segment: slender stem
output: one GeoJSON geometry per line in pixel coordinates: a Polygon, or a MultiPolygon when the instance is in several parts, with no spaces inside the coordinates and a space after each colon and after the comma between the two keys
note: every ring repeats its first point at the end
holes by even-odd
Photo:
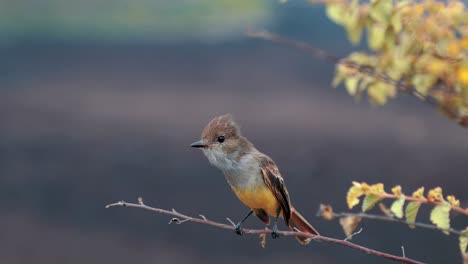
{"type": "Polygon", "coordinates": [[[358,217],[375,220],[385,221],[398,223],[406,225],[415,225],[413,226],[429,229],[444,231],[461,236],[468,236],[468,234],[464,234],[464,233],[458,230],[451,228],[446,229],[444,228],[440,228],[434,225],[430,224],[423,223],[417,222],[409,222],[402,219],[401,219],[390,217],[383,215],[378,215],[363,213],[351,213],[345,212],[337,213],[333,212],[333,217],[338,218],[346,217],[350,216],[354,217],[358,217]]]}
{"type": "MultiPolygon", "coordinates": [[[[438,201],[430,201],[429,199],[425,198],[418,198],[410,196],[405,195],[404,198],[408,201],[414,201],[427,204],[438,205],[442,204],[442,202],[438,201]]],[[[468,208],[465,209],[458,206],[451,205],[451,210],[458,212],[467,216],[468,216],[468,208]]],[[[372,193],[379,196],[383,198],[396,199],[400,198],[399,197],[399,196],[387,193],[381,193],[375,192],[377,193],[372,193]]]]}
{"type": "Polygon", "coordinates": [[[350,60],[342,59],[338,56],[327,52],[321,49],[315,47],[307,43],[286,38],[281,36],[264,30],[262,31],[247,30],[246,35],[252,38],[262,39],[287,46],[299,50],[308,54],[315,58],[321,59],[333,63],[340,64],[346,67],[353,69],[361,74],[377,79],[395,87],[405,93],[411,94],[433,106],[437,106],[439,105],[438,101],[430,97],[423,95],[412,86],[407,84],[403,81],[393,79],[386,74],[377,72],[374,67],[367,65],[362,65],[350,60]]]}
{"type": "MultiPolygon", "coordinates": [[[[406,257],[393,255],[375,250],[349,242],[349,241],[311,234],[293,231],[277,231],[277,233],[286,236],[298,236],[309,237],[317,241],[332,243],[352,248],[366,253],[395,261],[398,261],[403,263],[418,264],[424,263],[406,257]]],[[[107,205],[106,208],[118,206],[127,207],[138,208],[162,214],[169,215],[174,217],[170,223],[174,222],[180,224],[187,221],[202,224],[213,226],[219,228],[231,230],[235,230],[235,226],[208,220],[204,217],[198,218],[185,215],[177,212],[173,209],[172,211],[151,207],[144,204],[140,197],[138,204],[122,201],[107,205]]],[[[245,234],[271,234],[273,230],[265,229],[243,229],[245,234]]]]}

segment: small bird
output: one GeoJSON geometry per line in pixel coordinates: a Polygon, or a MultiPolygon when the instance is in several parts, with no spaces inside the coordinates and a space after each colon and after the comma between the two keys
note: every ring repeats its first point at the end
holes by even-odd
{"type": "MultiPolygon", "coordinates": [[[[242,236],[242,223],[253,213],[266,225],[270,225],[270,216],[276,217],[272,231],[272,238],[278,238],[278,232],[277,222],[279,217],[283,218],[287,226],[292,230],[316,235],[320,235],[292,205],[283,179],[276,165],[270,157],[257,150],[251,142],[241,135],[240,129],[229,113],[212,119],[202,132],[201,140],[193,143],[189,146],[201,149],[211,164],[221,170],[235,194],[251,210],[236,226],[236,233],[242,236]]],[[[297,240],[304,245],[310,242],[311,238],[297,235],[297,240]]]]}

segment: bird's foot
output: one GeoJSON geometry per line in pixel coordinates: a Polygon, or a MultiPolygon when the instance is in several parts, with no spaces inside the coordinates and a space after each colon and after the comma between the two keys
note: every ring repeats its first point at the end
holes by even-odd
{"type": "Polygon", "coordinates": [[[243,233],[244,233],[242,229],[242,226],[239,222],[235,227],[235,233],[238,235],[243,235],[243,233]]]}
{"type": "Polygon", "coordinates": [[[273,239],[276,239],[280,237],[280,234],[278,234],[278,230],[277,226],[274,226],[272,230],[272,231],[271,235],[273,239]]]}

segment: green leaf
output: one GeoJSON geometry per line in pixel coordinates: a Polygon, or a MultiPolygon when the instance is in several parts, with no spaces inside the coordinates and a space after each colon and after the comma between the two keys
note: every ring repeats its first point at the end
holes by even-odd
{"type": "Polygon", "coordinates": [[[339,3],[331,3],[326,6],[326,13],[327,15],[330,19],[331,20],[337,24],[342,25],[345,18],[346,18],[345,11],[346,13],[346,9],[344,5],[339,3]]]}
{"type": "Polygon", "coordinates": [[[429,74],[416,74],[412,79],[412,83],[418,92],[422,94],[423,95],[427,95],[427,94],[429,90],[435,83],[437,79],[437,76],[429,74]]]}
{"type": "Polygon", "coordinates": [[[402,194],[398,199],[393,202],[390,209],[395,215],[396,217],[401,218],[403,217],[403,207],[405,202],[405,198],[402,194]]]}
{"type": "MultiPolygon", "coordinates": [[[[442,204],[438,205],[431,211],[430,218],[431,222],[437,226],[438,227],[444,229],[449,229],[450,227],[450,221],[449,214],[451,209],[451,205],[447,202],[443,202],[442,204]]],[[[448,235],[450,233],[447,231],[443,231],[444,233],[448,235]]]]}
{"type": "Polygon", "coordinates": [[[379,105],[383,105],[385,104],[387,100],[387,96],[386,85],[380,82],[376,82],[376,83],[369,85],[368,89],[367,90],[369,98],[375,103],[379,105]]]}
{"type": "Polygon", "coordinates": [[[382,200],[383,199],[379,196],[374,194],[370,194],[366,195],[363,201],[362,206],[362,211],[365,212],[373,208],[378,202],[382,200]]]}
{"type": "Polygon", "coordinates": [[[369,64],[373,65],[375,60],[375,58],[366,53],[362,52],[352,52],[348,57],[349,61],[350,59],[351,61],[361,65],[369,65],[369,64]]]}
{"type": "Polygon", "coordinates": [[[401,15],[398,13],[396,12],[392,15],[391,20],[391,24],[393,29],[395,33],[399,33],[401,31],[402,27],[401,15]]]}
{"type": "Polygon", "coordinates": [[[357,86],[360,79],[359,77],[350,77],[345,80],[345,85],[347,90],[350,95],[355,95],[357,91],[357,86]]]}
{"type": "Polygon", "coordinates": [[[360,83],[359,82],[358,89],[358,93],[360,93],[366,89],[367,89],[368,86],[375,82],[375,79],[367,77],[364,77],[360,83]]]}
{"type": "Polygon", "coordinates": [[[370,9],[369,16],[373,19],[378,22],[387,22],[389,19],[391,12],[393,8],[392,5],[392,1],[388,0],[375,0],[374,2],[373,0],[370,9]]]}
{"type": "Polygon", "coordinates": [[[410,223],[409,226],[411,228],[415,228],[415,225],[414,225],[418,211],[422,203],[414,201],[409,203],[408,203],[405,210],[406,221],[410,223]]]}
{"type": "Polygon", "coordinates": [[[461,231],[463,232],[462,233],[459,238],[460,244],[459,242],[460,248],[460,250],[462,254],[465,254],[467,246],[468,246],[468,227],[464,229],[466,230],[461,231]]]}
{"type": "MultiPolygon", "coordinates": [[[[393,68],[397,71],[401,73],[404,73],[410,70],[411,64],[411,63],[408,59],[408,58],[398,52],[394,54],[392,62],[393,64],[393,68]]],[[[397,79],[399,79],[398,77],[397,79]]]]}
{"type": "Polygon", "coordinates": [[[462,255],[463,253],[464,255],[467,249],[468,243],[468,226],[466,229],[462,231],[462,235],[460,235],[459,240],[459,244],[462,255]]]}
{"type": "Polygon", "coordinates": [[[384,46],[385,41],[386,27],[382,25],[373,25],[368,27],[368,45],[373,51],[378,50],[384,46]]]}
{"type": "Polygon", "coordinates": [[[360,22],[360,16],[359,1],[353,1],[350,6],[349,5],[347,11],[344,15],[343,21],[343,25],[346,29],[347,31],[348,37],[352,44],[359,44],[361,38],[363,26],[360,22]]]}
{"type": "Polygon", "coordinates": [[[346,77],[342,72],[337,69],[335,72],[335,74],[334,78],[332,82],[332,86],[335,88],[341,84],[346,77]]]}
{"type": "Polygon", "coordinates": [[[362,34],[362,27],[357,25],[358,26],[350,26],[346,27],[347,31],[348,39],[349,39],[351,43],[355,45],[360,43],[362,34]]]}

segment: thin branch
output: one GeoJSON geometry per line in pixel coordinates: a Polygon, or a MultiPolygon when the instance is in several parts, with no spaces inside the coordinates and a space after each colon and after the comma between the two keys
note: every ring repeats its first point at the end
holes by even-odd
{"type": "MultiPolygon", "coordinates": [[[[438,201],[432,201],[426,198],[422,197],[423,198],[418,198],[404,195],[405,200],[408,201],[414,201],[427,204],[438,205],[442,204],[442,202],[438,201]]],[[[458,206],[452,205],[451,206],[451,210],[452,210],[465,215],[468,216],[468,208],[462,208],[458,206]]],[[[379,196],[383,198],[395,199],[399,199],[400,197],[396,195],[387,193],[379,193],[375,192],[377,193],[372,193],[379,196]]]]}
{"type": "Polygon", "coordinates": [[[312,57],[328,61],[332,63],[340,63],[341,57],[327,52],[321,49],[315,47],[307,43],[299,41],[286,38],[279,35],[274,34],[265,30],[259,31],[255,31],[248,28],[246,35],[252,38],[256,38],[270,41],[287,46],[291,47],[298,50],[305,52],[312,56],[312,57]]]}
{"type": "Polygon", "coordinates": [[[264,30],[260,31],[255,31],[250,29],[246,31],[246,35],[252,38],[262,39],[287,46],[299,50],[308,54],[315,58],[327,61],[332,63],[339,64],[354,70],[366,76],[377,79],[383,82],[394,86],[401,91],[405,93],[411,94],[433,106],[438,106],[439,104],[435,99],[423,95],[412,86],[407,84],[403,81],[393,79],[386,74],[377,72],[372,66],[359,64],[350,60],[343,59],[336,55],[327,52],[321,49],[315,47],[307,43],[296,40],[289,39],[273,33],[264,30]]]}
{"type": "MultiPolygon", "coordinates": [[[[296,236],[309,237],[316,241],[338,244],[339,245],[349,247],[366,253],[372,255],[381,257],[395,261],[398,261],[404,263],[419,264],[423,263],[418,261],[404,257],[393,255],[368,248],[344,240],[304,233],[303,232],[289,231],[279,231],[276,233],[286,236],[296,236]]],[[[231,230],[236,228],[230,224],[225,224],[208,220],[204,218],[198,218],[192,217],[179,213],[174,210],[171,211],[158,208],[155,208],[145,205],[140,198],[138,204],[130,203],[123,201],[107,205],[106,208],[119,206],[137,208],[172,216],[178,219],[179,222],[184,221],[188,221],[196,223],[209,225],[214,227],[231,230]]],[[[265,229],[243,229],[245,234],[271,234],[273,230],[265,229]]]]}
{"type": "MultiPolygon", "coordinates": [[[[460,236],[468,236],[468,234],[465,234],[461,231],[451,228],[446,229],[444,228],[440,228],[435,225],[431,224],[416,222],[409,222],[405,220],[387,216],[383,215],[379,215],[364,213],[354,213],[344,212],[338,213],[332,212],[332,218],[353,217],[358,217],[375,220],[385,221],[398,223],[406,225],[412,225],[417,227],[448,232],[460,236]]],[[[321,217],[320,211],[316,214],[321,217]]]]}

